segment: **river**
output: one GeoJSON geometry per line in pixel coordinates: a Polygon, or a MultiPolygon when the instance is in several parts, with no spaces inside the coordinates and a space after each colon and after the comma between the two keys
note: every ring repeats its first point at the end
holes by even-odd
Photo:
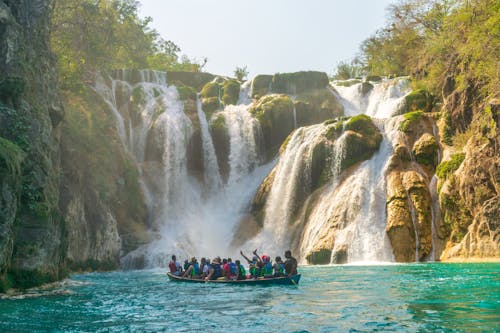
{"type": "Polygon", "coordinates": [[[200,285],[170,282],[162,270],[155,270],[76,274],[58,287],[0,299],[0,332],[229,332],[458,332],[500,332],[500,263],[471,264],[419,263],[413,264],[312,266],[299,267],[303,275],[299,286],[252,287],[246,286],[200,285]]]}

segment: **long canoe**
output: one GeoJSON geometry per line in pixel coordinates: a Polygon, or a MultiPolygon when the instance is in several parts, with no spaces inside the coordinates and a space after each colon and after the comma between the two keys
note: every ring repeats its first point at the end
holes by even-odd
{"type": "Polygon", "coordinates": [[[223,280],[225,279],[217,280],[210,280],[206,281],[202,279],[193,279],[174,275],[167,271],[167,275],[170,281],[180,282],[197,283],[217,283],[221,284],[244,285],[298,285],[301,275],[299,274],[288,277],[264,278],[251,279],[241,280],[223,280]]]}

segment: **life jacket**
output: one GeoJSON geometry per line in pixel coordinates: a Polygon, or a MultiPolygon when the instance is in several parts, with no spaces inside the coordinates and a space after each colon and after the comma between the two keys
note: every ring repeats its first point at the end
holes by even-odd
{"type": "Polygon", "coordinates": [[[191,271],[191,276],[199,275],[200,269],[199,265],[196,261],[193,265],[192,263],[193,269],[191,271]]]}
{"type": "Polygon", "coordinates": [[[231,275],[235,275],[237,274],[237,270],[236,265],[235,263],[231,262],[229,265],[231,275]]]}
{"type": "Polygon", "coordinates": [[[279,269],[278,273],[283,274],[284,274],[285,270],[284,267],[284,263],[279,263],[279,269]]]}
{"type": "Polygon", "coordinates": [[[273,267],[271,263],[270,262],[266,262],[262,268],[261,271],[261,276],[270,275],[274,274],[273,273],[273,267]]]}
{"type": "Polygon", "coordinates": [[[242,276],[246,276],[246,272],[244,266],[242,265],[239,266],[240,274],[242,276]]]}
{"type": "Polygon", "coordinates": [[[212,278],[216,279],[223,276],[222,271],[220,264],[212,264],[212,268],[214,269],[214,273],[212,277],[212,278]]]}

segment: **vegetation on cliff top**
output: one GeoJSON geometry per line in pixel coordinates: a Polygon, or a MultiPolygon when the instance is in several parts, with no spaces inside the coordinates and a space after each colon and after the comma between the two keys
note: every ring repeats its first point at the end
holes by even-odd
{"type": "Polygon", "coordinates": [[[128,68],[139,69],[146,68],[165,71],[200,71],[207,60],[198,61],[181,54],[181,49],[172,41],[161,38],[156,30],[149,27],[151,21],[149,17],[141,19],[138,13],[139,2],[134,0],[105,0],[101,1],[87,0],[67,0],[55,2],[52,20],[51,47],[56,55],[62,88],[79,89],[85,83],[91,82],[95,72],[121,68],[128,68]]]}

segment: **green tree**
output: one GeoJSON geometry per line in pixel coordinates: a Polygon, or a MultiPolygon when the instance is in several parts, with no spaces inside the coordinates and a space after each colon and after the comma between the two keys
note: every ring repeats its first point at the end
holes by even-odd
{"type": "Polygon", "coordinates": [[[68,89],[76,89],[86,82],[91,82],[96,72],[120,68],[170,70],[200,71],[206,62],[198,62],[180,54],[180,49],[174,42],[162,39],[157,32],[149,27],[152,18],[140,18],[138,14],[139,2],[134,0],[56,0],[52,20],[51,46],[57,58],[62,87],[68,89]]]}
{"type": "Polygon", "coordinates": [[[247,70],[247,66],[243,66],[245,67],[236,67],[234,71],[234,74],[238,81],[243,81],[247,78],[248,74],[249,74],[247,70]]]}

